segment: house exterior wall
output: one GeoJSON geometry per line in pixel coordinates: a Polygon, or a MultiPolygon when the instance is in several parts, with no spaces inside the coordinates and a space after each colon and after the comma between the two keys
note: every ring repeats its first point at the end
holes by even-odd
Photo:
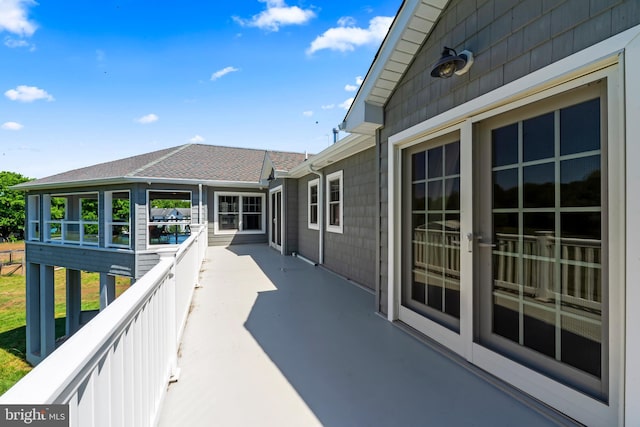
{"type": "Polygon", "coordinates": [[[225,246],[233,244],[268,243],[269,194],[267,190],[251,189],[243,189],[223,187],[206,187],[206,195],[208,202],[208,242],[209,246],[225,246]],[[223,234],[215,233],[215,210],[214,206],[215,202],[215,192],[221,192],[219,191],[237,193],[260,193],[265,195],[265,232],[258,234],[243,234],[239,233],[233,234],[223,234]]]}
{"type": "Polygon", "coordinates": [[[318,178],[318,175],[311,174],[303,177],[298,180],[297,189],[297,208],[298,214],[296,220],[291,222],[296,224],[298,237],[297,248],[297,252],[303,257],[316,263],[319,262],[319,231],[308,227],[308,182],[318,178]]]}
{"type": "MultiPolygon", "coordinates": [[[[375,226],[377,214],[375,202],[376,182],[375,149],[373,147],[329,166],[324,169],[326,190],[326,176],[337,171],[343,170],[343,233],[325,232],[324,257],[324,266],[350,279],[371,289],[375,288],[375,260],[376,250],[375,226]]],[[[326,194],[323,198],[323,208],[326,213],[326,194]]],[[[325,214],[325,225],[327,220],[325,214]]]]}
{"type": "Polygon", "coordinates": [[[299,195],[298,188],[298,180],[292,179],[284,179],[283,182],[284,216],[284,225],[285,233],[283,253],[287,255],[298,251],[298,222],[299,210],[298,199],[299,195]]]}
{"type": "Polygon", "coordinates": [[[446,8],[432,32],[419,51],[385,107],[385,127],[379,131],[380,199],[380,310],[386,314],[387,289],[388,229],[388,137],[522,77],[549,64],[597,43],[640,23],[640,4],[637,0],[599,1],[586,2],[573,0],[542,2],[535,0],[520,1],[512,0],[454,0],[446,8]],[[475,62],[467,74],[448,79],[431,78],[430,71],[440,57],[443,46],[451,47],[459,51],[466,49],[473,52],[475,62]]]}

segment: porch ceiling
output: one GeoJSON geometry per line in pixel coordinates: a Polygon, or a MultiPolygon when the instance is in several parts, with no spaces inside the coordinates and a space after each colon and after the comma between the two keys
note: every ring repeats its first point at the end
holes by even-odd
{"type": "Polygon", "coordinates": [[[197,290],[181,347],[180,380],[169,387],[160,419],[160,426],[187,425],[304,425],[511,425],[516,419],[521,426],[557,425],[552,419],[529,407],[444,355],[419,341],[374,313],[374,295],[324,270],[292,257],[284,257],[264,245],[239,245],[226,248],[209,247],[200,282],[204,287],[197,290]]]}

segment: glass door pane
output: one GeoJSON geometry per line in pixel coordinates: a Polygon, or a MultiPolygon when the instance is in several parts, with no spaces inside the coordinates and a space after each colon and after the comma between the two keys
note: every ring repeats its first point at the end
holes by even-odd
{"type": "Polygon", "coordinates": [[[408,150],[405,156],[405,165],[409,169],[403,190],[405,212],[409,212],[403,233],[406,242],[403,250],[405,270],[403,274],[402,305],[455,331],[459,331],[460,305],[460,142],[457,141],[427,149],[408,150]]]}
{"type": "Polygon", "coordinates": [[[480,301],[480,342],[532,368],[595,396],[601,398],[605,350],[603,326],[603,241],[602,158],[600,98],[595,98],[532,117],[486,127],[482,132],[482,143],[475,155],[480,158],[476,200],[480,217],[478,243],[475,248],[479,273],[480,301]],[[491,185],[481,184],[488,179],[491,185]]]}

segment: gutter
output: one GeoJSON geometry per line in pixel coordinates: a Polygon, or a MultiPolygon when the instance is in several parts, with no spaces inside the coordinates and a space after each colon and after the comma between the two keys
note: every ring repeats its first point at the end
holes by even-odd
{"type": "Polygon", "coordinates": [[[309,164],[308,167],[309,172],[313,173],[319,177],[318,192],[318,219],[319,233],[318,264],[323,266],[324,262],[324,198],[323,194],[324,184],[324,173],[313,168],[313,164],[309,164]],[[321,202],[319,202],[323,200],[321,209],[321,202]]]}

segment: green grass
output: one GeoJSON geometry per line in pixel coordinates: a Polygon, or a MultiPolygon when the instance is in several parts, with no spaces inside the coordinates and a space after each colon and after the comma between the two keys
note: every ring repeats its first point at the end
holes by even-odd
{"type": "MultiPolygon", "coordinates": [[[[13,275],[11,276],[0,276],[0,396],[33,368],[26,361],[26,318],[25,279],[24,275],[13,275]]],[[[65,292],[66,271],[58,268],[55,272],[55,309],[56,339],[65,335],[66,298],[65,292]]],[[[99,309],[99,273],[92,273],[82,272],[82,310],[94,310],[99,309]]],[[[118,277],[116,281],[116,295],[118,296],[128,288],[129,279],[118,277]]]]}

